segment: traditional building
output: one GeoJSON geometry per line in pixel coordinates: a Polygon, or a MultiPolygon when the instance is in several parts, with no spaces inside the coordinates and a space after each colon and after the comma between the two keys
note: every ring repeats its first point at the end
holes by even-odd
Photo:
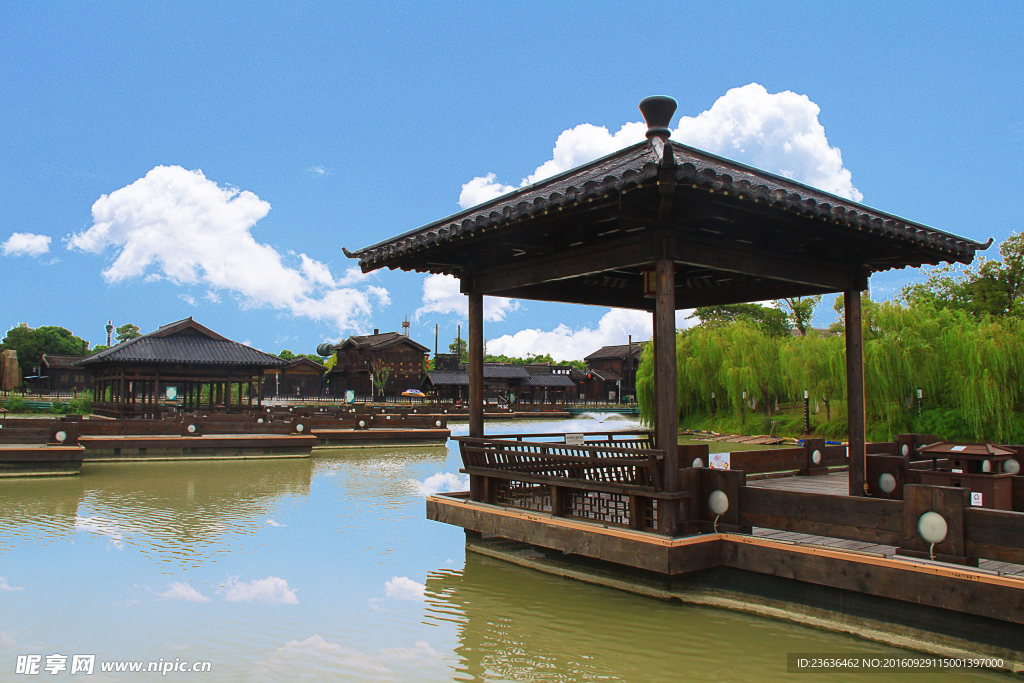
{"type": "Polygon", "coordinates": [[[590,369],[588,374],[585,393],[587,400],[633,402],[636,395],[636,376],[643,350],[648,342],[631,342],[626,345],[605,346],[584,358],[590,369]]]}
{"type": "Polygon", "coordinates": [[[296,397],[319,396],[323,393],[324,384],[323,380],[326,369],[320,364],[305,357],[300,357],[286,362],[283,366],[264,370],[263,395],[266,398],[277,396],[284,397],[296,397]]]}
{"type": "Polygon", "coordinates": [[[384,395],[398,395],[409,389],[419,389],[423,381],[429,348],[398,332],[381,332],[375,328],[373,335],[352,336],[340,344],[328,347],[337,357],[335,365],[327,374],[325,379],[330,395],[339,396],[350,390],[359,396],[370,396],[381,393],[374,389],[371,375],[376,369],[384,369],[387,375],[384,391],[384,395]]]}
{"type": "Polygon", "coordinates": [[[261,404],[260,386],[265,369],[283,367],[287,361],[230,340],[199,324],[189,317],[75,362],[71,367],[92,371],[93,412],[110,417],[151,417],[159,415],[169,407],[191,410],[250,406],[261,404]]]}
{"type": "MultiPolygon", "coordinates": [[[[484,387],[484,397],[488,402],[504,404],[562,402],[575,400],[578,394],[576,383],[570,375],[573,369],[567,366],[556,366],[549,364],[537,364],[525,365],[502,363],[485,363],[483,367],[484,387]]],[[[467,365],[463,363],[456,370],[446,369],[428,371],[424,380],[424,391],[442,402],[459,402],[468,400],[469,374],[467,365]]]]}
{"type": "Polygon", "coordinates": [[[38,393],[71,392],[90,389],[92,385],[91,373],[88,368],[73,365],[87,356],[70,356],[43,354],[40,360],[37,375],[32,381],[32,390],[38,393]]]}

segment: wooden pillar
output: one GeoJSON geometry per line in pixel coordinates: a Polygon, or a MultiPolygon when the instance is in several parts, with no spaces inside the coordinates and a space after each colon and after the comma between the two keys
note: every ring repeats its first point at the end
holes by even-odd
{"type": "Polygon", "coordinates": [[[484,431],[483,420],[484,416],[483,399],[483,298],[482,294],[474,292],[468,294],[469,302],[468,318],[469,336],[468,343],[469,365],[469,437],[484,437],[484,431]]]}
{"type": "Polygon", "coordinates": [[[854,496],[865,496],[865,402],[861,292],[857,290],[848,290],[844,292],[847,387],[849,478],[849,495],[854,496]]]}
{"type": "MultiPolygon", "coordinates": [[[[659,378],[655,402],[656,422],[656,440],[658,448],[665,450],[664,486],[667,491],[678,491],[678,423],[676,337],[675,318],[675,264],[671,259],[663,258],[656,262],[657,282],[655,315],[656,319],[655,376],[659,378]]],[[[665,505],[659,508],[659,526],[662,533],[674,535],[678,524],[679,505],[665,505]]]]}

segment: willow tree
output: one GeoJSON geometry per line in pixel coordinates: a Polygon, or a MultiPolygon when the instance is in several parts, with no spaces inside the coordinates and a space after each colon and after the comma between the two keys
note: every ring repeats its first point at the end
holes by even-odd
{"type": "Polygon", "coordinates": [[[812,332],[810,335],[796,338],[782,346],[782,364],[785,381],[792,395],[801,395],[804,390],[808,391],[811,398],[824,404],[827,420],[831,420],[831,403],[836,397],[845,397],[846,385],[845,356],[843,339],[837,335],[821,336],[812,332]]]}

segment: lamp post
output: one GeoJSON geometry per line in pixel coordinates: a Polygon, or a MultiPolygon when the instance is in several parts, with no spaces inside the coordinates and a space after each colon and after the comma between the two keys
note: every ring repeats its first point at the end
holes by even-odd
{"type": "Polygon", "coordinates": [[[804,436],[810,434],[810,422],[809,399],[809,391],[805,389],[804,394],[804,431],[803,429],[804,436]]]}

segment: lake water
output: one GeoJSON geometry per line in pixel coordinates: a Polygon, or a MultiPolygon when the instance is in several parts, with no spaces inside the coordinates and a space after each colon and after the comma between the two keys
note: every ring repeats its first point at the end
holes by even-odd
{"type": "MultiPolygon", "coordinates": [[[[902,680],[896,676],[786,674],[786,652],[897,652],[880,645],[778,621],[654,600],[542,574],[465,552],[463,530],[425,520],[424,495],[436,491],[466,489],[456,447],[315,451],[312,459],[86,464],[79,477],[0,481],[0,680],[131,680],[140,674],[101,672],[103,662],[211,663],[209,673],[168,672],[167,679],[222,681],[650,681],[902,680]],[[39,675],[16,674],[18,655],[42,655],[39,675]],[[94,674],[70,674],[74,655],[95,655],[94,674]],[[45,670],[48,655],[64,655],[67,669],[52,675],[45,670]]],[[[487,423],[487,433],[591,431],[638,426],[619,415],[556,422],[487,423]]],[[[912,680],[1008,680],[1003,675],[924,674],[912,680]]],[[[466,425],[453,425],[455,434],[466,433],[466,425]]]]}

